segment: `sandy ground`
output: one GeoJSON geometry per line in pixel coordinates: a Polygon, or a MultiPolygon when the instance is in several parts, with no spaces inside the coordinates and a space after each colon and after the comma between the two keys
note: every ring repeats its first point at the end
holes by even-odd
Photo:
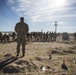
{"type": "Polygon", "coordinates": [[[64,42],[58,41],[60,42],[56,41],[58,42],[28,42],[26,45],[26,53],[24,57],[20,57],[22,56],[22,52],[21,51],[19,57],[16,57],[16,44],[17,46],[16,42],[6,43],[4,44],[0,43],[0,75],[76,75],[76,43],[74,42],[64,42]],[[67,69],[66,71],[63,67],[62,69],[63,61],[65,61],[65,65],[67,68],[67,69]]]}

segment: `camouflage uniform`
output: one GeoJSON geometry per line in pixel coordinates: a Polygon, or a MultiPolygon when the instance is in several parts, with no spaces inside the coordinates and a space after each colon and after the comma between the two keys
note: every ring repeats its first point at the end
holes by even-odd
{"type": "Polygon", "coordinates": [[[57,35],[57,33],[55,31],[53,34],[53,41],[56,41],[57,35]]]}
{"type": "Polygon", "coordinates": [[[50,31],[49,36],[50,40],[48,41],[52,41],[52,33],[50,31]]]}
{"type": "Polygon", "coordinates": [[[27,24],[23,22],[18,22],[20,23],[17,23],[15,27],[15,31],[17,32],[17,57],[19,55],[20,51],[20,46],[22,43],[22,51],[24,57],[25,52],[25,48],[26,38],[25,37],[29,30],[28,25],[27,24]]]}
{"type": "Polygon", "coordinates": [[[76,33],[74,33],[74,39],[76,42],[76,33]]]}
{"type": "Polygon", "coordinates": [[[70,40],[69,35],[67,32],[64,32],[62,35],[62,37],[63,41],[68,40],[69,41],[70,40]]]}
{"type": "Polygon", "coordinates": [[[15,37],[16,35],[14,31],[11,36],[12,36],[12,40],[15,41],[15,37]]]}
{"type": "Polygon", "coordinates": [[[2,43],[2,33],[0,31],[0,39],[2,43]]]}
{"type": "Polygon", "coordinates": [[[52,31],[51,36],[51,40],[53,43],[54,39],[54,33],[52,31]]]}

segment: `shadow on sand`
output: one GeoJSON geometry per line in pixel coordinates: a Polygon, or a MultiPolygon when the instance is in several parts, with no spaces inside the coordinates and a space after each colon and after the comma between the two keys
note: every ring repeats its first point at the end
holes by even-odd
{"type": "Polygon", "coordinates": [[[0,70],[1,70],[6,66],[11,63],[17,60],[18,58],[13,56],[5,60],[0,62],[0,70]]]}

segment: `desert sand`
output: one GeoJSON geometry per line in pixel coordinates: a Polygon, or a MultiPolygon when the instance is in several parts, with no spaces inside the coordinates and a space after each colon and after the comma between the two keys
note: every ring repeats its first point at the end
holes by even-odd
{"type": "Polygon", "coordinates": [[[22,52],[21,51],[19,57],[16,57],[16,44],[17,46],[16,42],[4,43],[0,43],[0,75],[76,75],[76,43],[71,41],[67,42],[59,41],[55,42],[27,42],[26,47],[26,52],[24,57],[20,57],[22,56],[22,52]],[[63,62],[64,62],[66,67],[68,68],[66,69],[62,68],[63,62]]]}

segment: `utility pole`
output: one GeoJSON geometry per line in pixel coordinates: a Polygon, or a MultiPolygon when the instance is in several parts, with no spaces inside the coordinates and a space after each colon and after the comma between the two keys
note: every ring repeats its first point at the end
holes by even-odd
{"type": "Polygon", "coordinates": [[[54,26],[55,24],[55,33],[57,33],[57,27],[58,25],[56,20],[54,26]]]}

